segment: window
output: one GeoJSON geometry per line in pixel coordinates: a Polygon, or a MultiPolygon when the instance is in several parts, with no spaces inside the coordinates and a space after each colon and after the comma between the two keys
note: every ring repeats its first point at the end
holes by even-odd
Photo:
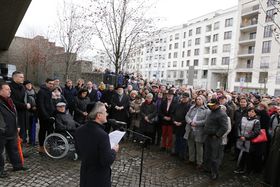
{"type": "Polygon", "coordinates": [[[186,38],[186,32],[184,32],[183,37],[186,38]]]}
{"type": "Polygon", "coordinates": [[[212,30],[212,25],[210,24],[211,25],[207,25],[206,28],[206,32],[208,32],[212,30]]]}
{"type": "Polygon", "coordinates": [[[178,57],[178,53],[176,52],[174,52],[173,57],[173,58],[177,58],[178,57]]]}
{"type": "Polygon", "coordinates": [[[176,33],[175,36],[175,40],[178,40],[179,38],[179,33],[176,33]]]}
{"type": "Polygon", "coordinates": [[[231,50],[231,44],[224,44],[223,47],[223,52],[230,52],[231,50]]]}
{"type": "Polygon", "coordinates": [[[189,66],[190,64],[190,60],[187,60],[186,62],[186,66],[189,66]]]}
{"type": "Polygon", "coordinates": [[[230,59],[229,57],[222,57],[222,65],[229,65],[230,59]]]}
{"type": "Polygon", "coordinates": [[[216,46],[212,46],[212,54],[216,54],[217,52],[218,47],[216,46]]]}
{"type": "Polygon", "coordinates": [[[199,45],[200,43],[200,38],[196,38],[195,41],[195,45],[199,45]]]}
{"type": "Polygon", "coordinates": [[[169,50],[172,50],[172,44],[169,44],[169,50]]]}
{"type": "Polygon", "coordinates": [[[173,35],[170,35],[170,41],[172,41],[173,37],[173,35]]]}
{"type": "Polygon", "coordinates": [[[210,54],[210,47],[205,47],[204,50],[205,55],[206,54],[210,54]]]}
{"type": "Polygon", "coordinates": [[[249,68],[253,68],[253,60],[252,59],[248,59],[247,62],[247,66],[245,67],[249,68]]]}
{"type": "Polygon", "coordinates": [[[278,57],[278,68],[280,68],[280,54],[278,57]]]}
{"type": "Polygon", "coordinates": [[[173,78],[176,78],[177,76],[177,72],[175,70],[173,73],[173,78]]]}
{"type": "Polygon", "coordinates": [[[169,70],[167,73],[167,78],[170,78],[171,76],[171,72],[169,70]]]}
{"type": "Polygon", "coordinates": [[[194,79],[197,79],[198,71],[199,70],[194,70],[194,79]]]}
{"type": "Polygon", "coordinates": [[[189,30],[189,34],[187,35],[192,36],[192,30],[193,29],[189,30]]]}
{"type": "Polygon", "coordinates": [[[255,48],[255,46],[249,46],[248,49],[248,54],[254,54],[255,48]]]}
{"type": "Polygon", "coordinates": [[[207,36],[205,38],[205,43],[210,43],[211,41],[211,35],[207,36]]]}
{"type": "Polygon", "coordinates": [[[211,58],[211,65],[216,65],[216,60],[218,59],[214,58],[211,58]]]}
{"type": "Polygon", "coordinates": [[[191,54],[191,50],[187,50],[187,56],[190,56],[191,54]]]}
{"type": "Polygon", "coordinates": [[[175,43],[174,45],[174,49],[178,49],[178,43],[175,43]]]}
{"type": "MultiPolygon", "coordinates": [[[[279,85],[280,83],[280,71],[277,71],[276,78],[276,82],[275,83],[279,85]]],[[[279,95],[279,94],[278,93],[278,95],[279,95]]]]}
{"type": "Polygon", "coordinates": [[[268,56],[264,57],[261,57],[260,64],[260,68],[269,68],[269,65],[270,57],[268,56]]]}
{"type": "Polygon", "coordinates": [[[224,32],[224,40],[231,39],[232,37],[232,31],[227,31],[229,32],[224,32]]]}
{"type": "Polygon", "coordinates": [[[206,79],[208,76],[208,70],[203,70],[202,74],[202,78],[206,79]]]}
{"type": "Polygon", "coordinates": [[[195,49],[194,52],[195,57],[196,56],[199,55],[199,49],[195,49]]]}
{"type": "Polygon", "coordinates": [[[185,40],[183,43],[183,48],[185,48],[185,40]]]}
{"type": "Polygon", "coordinates": [[[249,34],[249,39],[252,40],[250,39],[255,39],[256,37],[256,32],[253,32],[249,34]]]}
{"type": "Polygon", "coordinates": [[[263,35],[264,38],[271,37],[272,37],[273,30],[272,29],[272,25],[267,25],[269,26],[265,26],[264,29],[264,37],[263,35]]]}
{"type": "Polygon", "coordinates": [[[201,34],[201,27],[197,27],[199,28],[196,28],[196,34],[201,34]]]}
{"type": "Polygon", "coordinates": [[[214,25],[214,30],[218,30],[219,28],[219,22],[215,22],[214,25]]]}
{"type": "Polygon", "coordinates": [[[259,75],[259,83],[267,83],[268,73],[269,72],[260,72],[259,75]]]}
{"type": "Polygon", "coordinates": [[[264,21],[269,22],[270,22],[274,20],[275,16],[276,13],[277,15],[277,10],[275,9],[270,9],[272,10],[267,10],[266,13],[266,20],[264,21]]]}
{"type": "Polygon", "coordinates": [[[168,54],[168,59],[171,59],[171,53],[168,54]]]}
{"type": "Polygon", "coordinates": [[[181,61],[181,67],[184,67],[184,61],[181,61]]]}
{"type": "Polygon", "coordinates": [[[192,42],[191,38],[189,41],[188,39],[188,46],[191,46],[192,42]]]}
{"type": "Polygon", "coordinates": [[[196,59],[194,61],[194,66],[198,66],[199,61],[200,60],[196,59]]]}
{"type": "Polygon", "coordinates": [[[233,25],[233,18],[228,18],[230,19],[226,19],[225,22],[225,27],[229,27],[233,25]]]}
{"type": "Polygon", "coordinates": [[[168,62],[168,67],[171,67],[171,62],[168,62]]]}
{"type": "Polygon", "coordinates": [[[262,47],[262,53],[270,53],[271,51],[271,41],[264,41],[262,47]]]}
{"type": "Polygon", "coordinates": [[[203,66],[204,65],[208,65],[209,63],[209,58],[204,58],[203,66]]]}
{"type": "Polygon", "coordinates": [[[173,67],[177,67],[177,61],[173,61],[173,67]]]}
{"type": "Polygon", "coordinates": [[[219,41],[218,40],[218,34],[214,34],[213,37],[213,42],[219,41]]]}
{"type": "Polygon", "coordinates": [[[182,57],[183,59],[185,55],[185,51],[182,51],[182,57]]]}

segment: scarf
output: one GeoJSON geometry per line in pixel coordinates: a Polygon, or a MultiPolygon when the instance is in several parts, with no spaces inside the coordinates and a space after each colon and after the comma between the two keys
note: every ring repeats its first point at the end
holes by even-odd
{"type": "Polygon", "coordinates": [[[2,99],[7,107],[13,112],[15,113],[16,111],[14,107],[14,104],[11,98],[9,97],[10,98],[5,98],[1,96],[0,95],[0,99],[2,99]]]}

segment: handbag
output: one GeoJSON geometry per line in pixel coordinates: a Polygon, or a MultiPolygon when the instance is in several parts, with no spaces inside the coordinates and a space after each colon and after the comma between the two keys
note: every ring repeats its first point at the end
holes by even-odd
{"type": "Polygon", "coordinates": [[[256,143],[267,142],[268,141],[265,129],[261,129],[260,134],[256,137],[252,139],[251,140],[252,143],[256,143]]]}

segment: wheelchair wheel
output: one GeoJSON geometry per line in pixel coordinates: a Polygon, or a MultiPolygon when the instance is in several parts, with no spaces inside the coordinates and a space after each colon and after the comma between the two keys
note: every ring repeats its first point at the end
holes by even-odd
{"type": "Polygon", "coordinates": [[[57,133],[53,133],[46,137],[45,141],[44,142],[44,149],[47,155],[52,158],[55,159],[60,159],[66,156],[69,150],[69,144],[66,138],[62,135],[57,133]]]}

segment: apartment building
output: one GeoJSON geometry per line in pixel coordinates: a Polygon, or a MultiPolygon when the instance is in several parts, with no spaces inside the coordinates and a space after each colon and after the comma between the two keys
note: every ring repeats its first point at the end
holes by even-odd
{"type": "MultiPolygon", "coordinates": [[[[149,38],[145,43],[141,45],[141,49],[138,53],[139,56],[135,55],[130,59],[130,63],[138,62],[137,69],[143,76],[145,78],[158,80],[164,83],[193,85],[195,87],[213,89],[221,87],[228,87],[228,74],[231,80],[233,75],[235,48],[236,35],[237,27],[237,6],[229,9],[216,11],[192,20],[183,25],[159,30],[154,36],[149,38]]],[[[131,73],[137,71],[132,65],[128,65],[128,69],[131,73]]]]}
{"type": "Polygon", "coordinates": [[[113,64],[111,63],[109,58],[106,52],[107,51],[101,50],[96,50],[96,53],[93,58],[93,71],[96,70],[105,71],[103,70],[108,69],[112,71],[114,70],[113,64]]]}
{"type": "Polygon", "coordinates": [[[273,95],[280,95],[280,46],[279,37],[277,34],[279,30],[275,24],[280,25],[279,6],[276,0],[239,0],[238,11],[238,26],[236,46],[236,54],[237,60],[235,70],[235,78],[231,88],[237,91],[267,93],[273,95]]]}

